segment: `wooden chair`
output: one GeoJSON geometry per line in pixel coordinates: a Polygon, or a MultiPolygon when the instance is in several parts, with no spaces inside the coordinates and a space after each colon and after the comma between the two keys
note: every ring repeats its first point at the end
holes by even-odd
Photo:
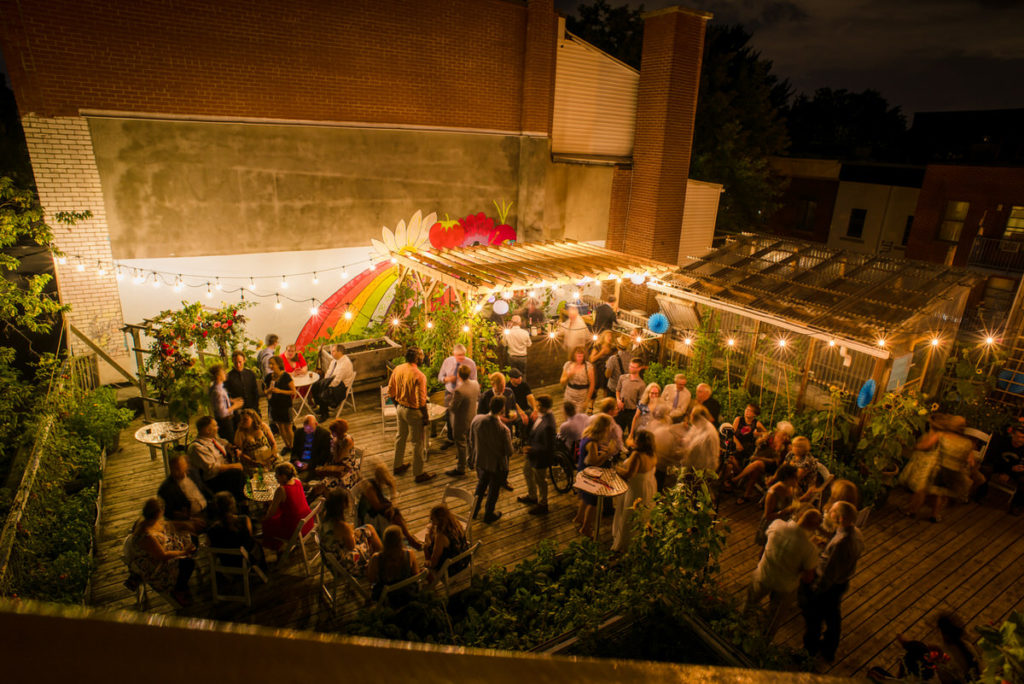
{"type": "Polygon", "coordinates": [[[350,406],[353,412],[358,411],[355,402],[355,392],[354,388],[357,375],[358,374],[354,373],[351,382],[352,387],[349,387],[345,398],[340,402],[335,414],[334,418],[338,419],[346,406],[350,406]]]}
{"type": "Polygon", "coordinates": [[[330,555],[321,553],[320,590],[321,597],[330,607],[332,614],[337,614],[337,600],[340,593],[344,590],[348,593],[349,591],[362,600],[364,604],[370,602],[370,590],[365,587],[330,555]],[[329,569],[331,576],[331,582],[327,581],[326,575],[329,569]]]}
{"type": "Polygon", "coordinates": [[[397,406],[389,396],[387,386],[382,386],[380,390],[381,424],[382,434],[386,433],[387,424],[388,420],[393,421],[395,432],[398,429],[397,406]]]}
{"type": "Polygon", "coordinates": [[[320,557],[317,517],[324,502],[324,497],[320,497],[314,501],[309,514],[298,522],[292,535],[288,540],[283,540],[284,544],[278,552],[274,570],[279,570],[285,567],[292,553],[298,550],[302,555],[304,565],[307,576],[311,574],[310,564],[320,557]],[[309,532],[303,534],[302,530],[311,520],[313,524],[309,532]],[[307,547],[310,539],[314,542],[314,551],[311,555],[307,547]]]}
{"type": "Polygon", "coordinates": [[[417,587],[417,591],[421,590],[426,583],[429,572],[425,569],[410,577],[395,583],[384,586],[378,599],[377,604],[379,606],[387,605],[387,600],[389,595],[406,589],[415,586],[417,587]]]}
{"type": "Polygon", "coordinates": [[[253,573],[264,582],[268,583],[268,578],[260,568],[252,563],[248,553],[243,547],[233,548],[222,548],[206,547],[210,570],[210,579],[213,601],[217,602],[221,601],[245,603],[247,607],[252,608],[252,595],[250,578],[253,573]],[[218,575],[241,578],[242,594],[231,594],[220,591],[218,584],[218,575]],[[239,565],[226,565],[223,560],[227,557],[238,557],[241,561],[239,565]]]}
{"type": "Polygon", "coordinates": [[[472,528],[472,516],[476,503],[476,498],[474,494],[470,492],[460,488],[448,485],[444,490],[441,503],[447,505],[447,501],[449,497],[457,499],[468,506],[464,519],[457,514],[456,517],[463,526],[466,536],[467,541],[471,544],[473,543],[472,528]]]}
{"type": "Polygon", "coordinates": [[[463,576],[468,572],[471,580],[474,574],[474,557],[482,543],[478,541],[463,552],[446,560],[442,565],[437,572],[437,577],[440,581],[443,587],[446,598],[450,596],[450,584],[455,580],[463,576]],[[451,573],[449,569],[451,565],[457,564],[466,559],[470,560],[467,567],[455,573],[451,573]]]}

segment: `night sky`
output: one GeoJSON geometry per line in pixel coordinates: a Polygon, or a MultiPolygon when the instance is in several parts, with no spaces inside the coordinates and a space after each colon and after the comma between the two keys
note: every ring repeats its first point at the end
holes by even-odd
{"type": "MultiPolygon", "coordinates": [[[[820,86],[857,91],[873,88],[908,115],[918,111],[1017,108],[1024,106],[1024,0],[684,0],[648,0],[642,4],[647,11],[675,4],[713,12],[715,23],[740,23],[753,33],[752,44],[774,63],[774,73],[790,80],[797,92],[811,92],[820,86]]],[[[556,9],[571,15],[579,3],[574,0],[555,0],[556,9]]],[[[626,4],[619,0],[608,0],[611,6],[626,4]]],[[[635,8],[642,3],[629,2],[635,8]]]]}

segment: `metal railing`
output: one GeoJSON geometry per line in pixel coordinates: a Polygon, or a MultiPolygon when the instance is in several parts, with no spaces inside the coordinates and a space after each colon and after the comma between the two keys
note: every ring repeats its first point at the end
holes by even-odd
{"type": "Polygon", "coordinates": [[[969,265],[1016,273],[1024,272],[1024,240],[993,238],[977,236],[972,244],[968,260],[969,265]]]}

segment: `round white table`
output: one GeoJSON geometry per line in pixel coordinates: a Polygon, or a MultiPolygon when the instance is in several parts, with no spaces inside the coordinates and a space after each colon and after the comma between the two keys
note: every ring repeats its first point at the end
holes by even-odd
{"type": "MultiPolygon", "coordinates": [[[[292,379],[297,391],[305,387],[310,387],[320,379],[320,375],[315,372],[309,372],[299,375],[292,375],[292,379]]],[[[293,407],[294,417],[299,417],[313,412],[307,401],[307,399],[311,392],[299,393],[300,403],[297,409],[293,407]]]]}
{"type": "Polygon", "coordinates": [[[598,479],[590,478],[582,471],[578,471],[574,482],[574,487],[579,490],[597,496],[596,517],[594,539],[598,541],[603,512],[603,505],[605,498],[614,498],[622,495],[628,490],[628,484],[617,473],[614,468],[602,468],[602,476],[598,479]]]}
{"type": "Polygon", "coordinates": [[[169,475],[169,462],[168,445],[175,443],[187,436],[190,427],[187,423],[163,421],[145,425],[137,430],[134,435],[135,439],[149,448],[152,460],[156,459],[158,446],[163,459],[165,475],[169,475]]]}

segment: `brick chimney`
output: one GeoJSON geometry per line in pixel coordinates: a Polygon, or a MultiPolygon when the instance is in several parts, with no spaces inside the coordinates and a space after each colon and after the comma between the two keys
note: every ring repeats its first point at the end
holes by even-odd
{"type": "MultiPolygon", "coordinates": [[[[636,127],[632,169],[618,168],[613,177],[612,197],[607,246],[629,254],[674,263],[678,254],[687,179],[689,169],[706,25],[712,14],[674,6],[645,14],[644,40],[638,93],[636,127]]],[[[624,287],[621,294],[626,308],[653,308],[653,297],[649,303],[643,287],[624,287]]]]}

